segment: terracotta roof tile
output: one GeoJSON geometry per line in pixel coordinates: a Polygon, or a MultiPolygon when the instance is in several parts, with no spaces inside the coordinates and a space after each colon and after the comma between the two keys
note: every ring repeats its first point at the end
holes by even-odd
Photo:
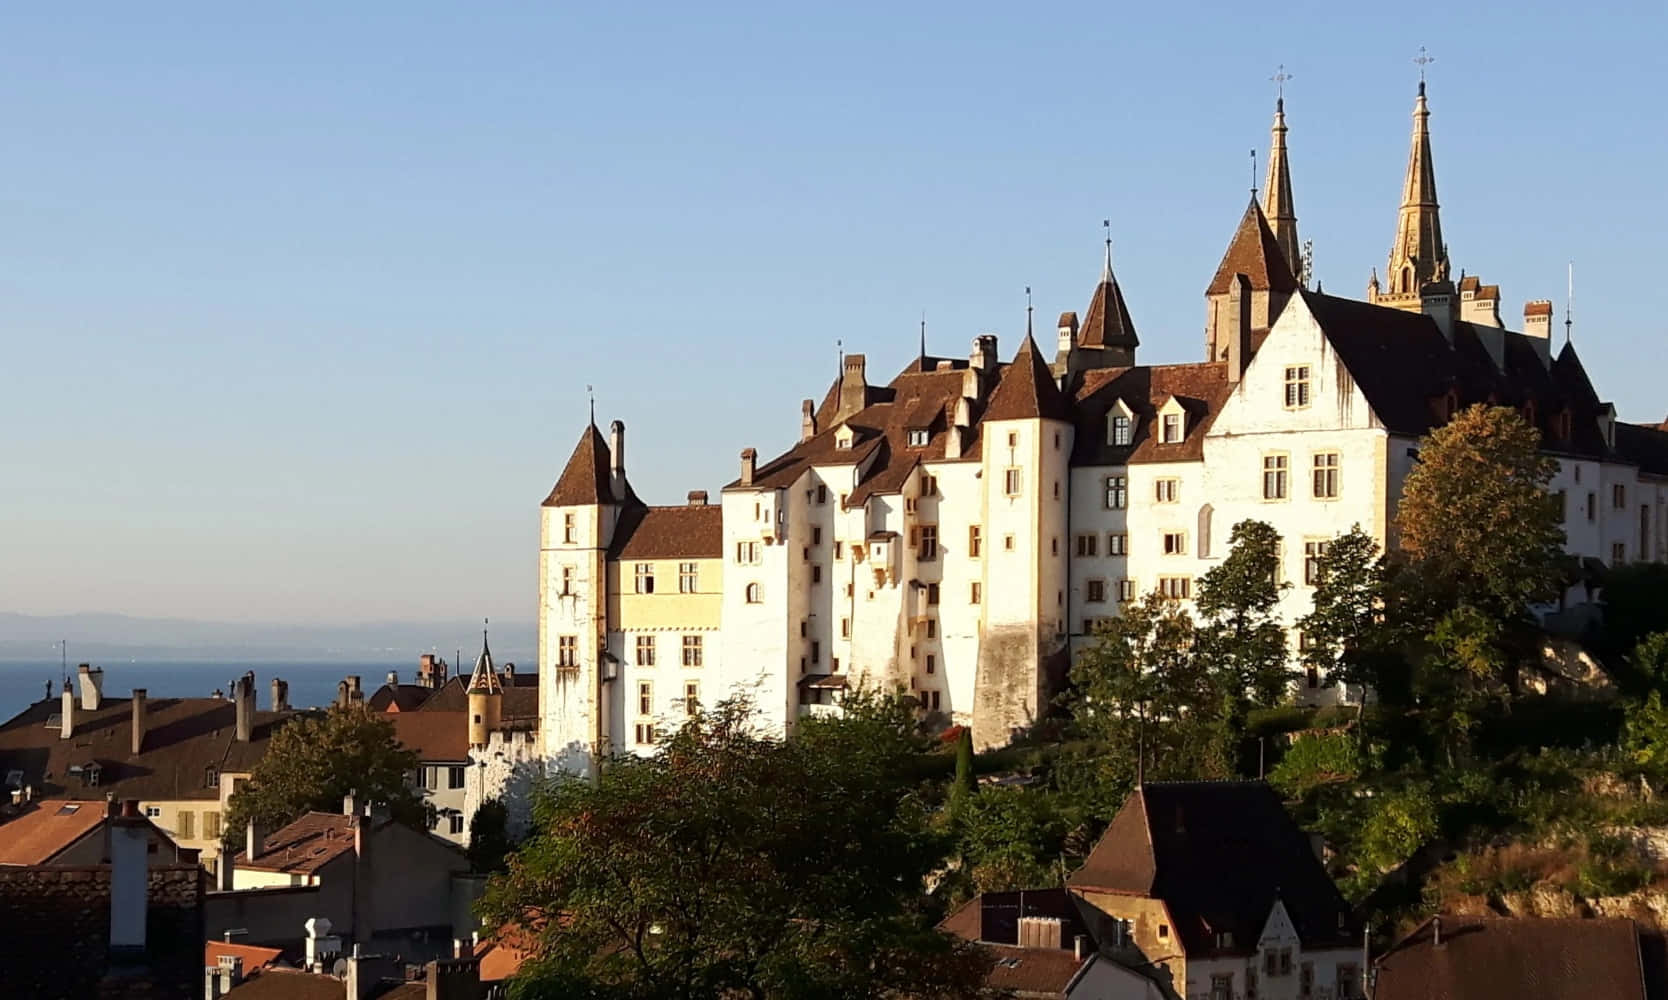
{"type": "Polygon", "coordinates": [[[1121,289],[1115,278],[1104,278],[1097,286],[1078,335],[1078,345],[1084,347],[1097,347],[1112,346],[1135,348],[1140,342],[1121,289]]]}
{"type": "Polygon", "coordinates": [[[416,709],[433,694],[433,689],[422,685],[412,684],[401,684],[391,685],[386,683],[375,691],[367,701],[367,705],[370,710],[378,712],[408,712],[416,709]]]}
{"type": "Polygon", "coordinates": [[[610,557],[616,559],[716,558],[722,557],[722,511],[719,505],[640,507],[624,512],[616,529],[610,557]]]}
{"type": "Polygon", "coordinates": [[[571,506],[623,502],[629,499],[612,497],[610,486],[610,450],[594,423],[587,425],[567,464],[542,506],[571,506]]]}
{"type": "Polygon", "coordinates": [[[217,965],[221,956],[242,958],[245,977],[251,972],[278,960],[282,954],[281,949],[210,940],[204,943],[204,965],[211,967],[217,965]]]}
{"type": "Polygon", "coordinates": [[[47,863],[50,859],[101,826],[106,814],[105,805],[99,802],[74,802],[67,800],[42,800],[34,807],[0,826],[0,865],[35,865],[47,863]]]}
{"type": "MultiPolygon", "coordinates": [[[[538,719],[538,675],[528,672],[520,672],[512,676],[499,675],[502,685],[501,718],[507,721],[514,719],[538,719]]],[[[453,677],[419,708],[416,714],[463,712],[468,710],[468,677],[453,677]]]]}
{"type": "Polygon", "coordinates": [[[1263,781],[1150,783],[1133,793],[1080,869],[1067,879],[1070,887],[1132,894],[1163,900],[1189,957],[1219,951],[1214,934],[1229,931],[1237,945],[1220,950],[1240,955],[1254,945],[1276,899],[1283,902],[1306,947],[1348,944],[1358,931],[1347,904],[1315,856],[1308,839],[1287,814],[1274,792],[1263,781]]]}
{"type": "Polygon", "coordinates": [[[270,968],[250,977],[224,995],[229,1000],[343,1000],[345,987],[343,981],[332,976],[282,968],[270,968]]]}
{"type": "Polygon", "coordinates": [[[1298,286],[1284,255],[1256,199],[1252,198],[1212,280],[1206,291],[1207,296],[1229,292],[1235,274],[1245,274],[1253,291],[1293,292],[1298,286]]]}
{"type": "Polygon", "coordinates": [[[468,711],[417,711],[397,713],[391,717],[398,741],[407,748],[417,751],[422,761],[429,762],[458,762],[468,760],[468,711]]]}
{"type": "MultiPolygon", "coordinates": [[[[312,874],[333,860],[354,849],[355,823],[363,817],[312,811],[267,836],[259,852],[252,859],[241,849],[234,857],[234,867],[297,874],[312,874]]],[[[380,826],[392,821],[384,820],[376,824],[380,826]]]]}
{"type": "Polygon", "coordinates": [[[1079,960],[1072,951],[1040,949],[998,945],[986,945],[994,963],[986,981],[988,986],[999,991],[1012,991],[1021,996],[1065,997],[1067,989],[1085,963],[1095,959],[1092,953],[1079,960]]]}
{"type": "Polygon", "coordinates": [[[1044,363],[1033,339],[1027,335],[1014,360],[1004,371],[994,390],[982,419],[988,421],[1040,418],[1067,421],[1071,419],[1069,404],[1061,393],[1048,366],[1044,363]]]}
{"type": "Polygon", "coordinates": [[[1644,1000],[1646,993],[1637,927],[1629,919],[1521,919],[1443,916],[1438,946],[1432,921],[1425,922],[1374,962],[1377,975],[1374,1000],[1465,1000],[1483,997],[1534,997],[1538,1000],[1644,1000]]]}
{"type": "Polygon", "coordinates": [[[1227,380],[1227,364],[1206,362],[1195,364],[1096,369],[1086,372],[1076,392],[1076,428],[1073,459],[1075,465],[1114,465],[1201,460],[1204,437],[1234,387],[1227,380]],[[1181,442],[1163,443],[1159,440],[1158,411],[1171,396],[1180,403],[1187,417],[1181,442]],[[1130,446],[1116,446],[1109,443],[1108,416],[1120,400],[1135,416],[1130,446]]]}

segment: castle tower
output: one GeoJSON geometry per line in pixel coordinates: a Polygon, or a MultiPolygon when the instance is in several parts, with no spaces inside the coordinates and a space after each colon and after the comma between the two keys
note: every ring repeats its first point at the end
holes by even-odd
{"type": "Polygon", "coordinates": [[[1300,280],[1303,276],[1302,252],[1297,229],[1297,221],[1288,164],[1286,139],[1287,131],[1282,96],[1277,101],[1272,129],[1265,197],[1264,211],[1291,274],[1300,280]]]}
{"type": "Polygon", "coordinates": [[[1415,311],[1423,310],[1427,289],[1439,296],[1452,297],[1448,252],[1442,237],[1429,131],[1429,114],[1424,81],[1420,82],[1414,110],[1411,147],[1398,219],[1396,237],[1390,251],[1383,287],[1378,287],[1376,274],[1368,297],[1379,304],[1415,311]]]}
{"type": "Polygon", "coordinates": [[[1297,281],[1287,262],[1287,257],[1255,197],[1250,201],[1230,243],[1207,290],[1206,361],[1226,361],[1231,340],[1239,333],[1245,311],[1249,311],[1249,330],[1266,332],[1297,288],[1297,281]],[[1249,288],[1248,304],[1238,303],[1236,275],[1244,275],[1249,288]]]}
{"type": "Polygon", "coordinates": [[[983,574],[979,649],[975,678],[972,731],[979,747],[1002,745],[1043,713],[1065,666],[1067,495],[1073,432],[1069,407],[1032,338],[1027,337],[993,389],[982,419],[982,521],[989,538],[980,567],[983,574]]]}
{"type": "Polygon", "coordinates": [[[540,590],[539,607],[540,737],[547,766],[580,776],[593,775],[596,755],[607,748],[610,686],[605,661],[609,600],[606,556],[623,510],[640,505],[627,481],[623,464],[624,425],[616,421],[611,427],[616,446],[611,449],[593,422],[586,426],[559,479],[541,505],[540,590]]]}
{"type": "Polygon", "coordinates": [[[501,722],[502,702],[502,685],[493,664],[485,630],[483,630],[483,649],[477,661],[467,692],[469,711],[468,738],[471,748],[484,748],[489,742],[490,733],[497,730],[501,722]]]}
{"type": "MultiPolygon", "coordinates": [[[[1056,358],[1056,374],[1074,376],[1080,371],[1093,368],[1134,366],[1139,339],[1119,284],[1113,271],[1111,240],[1108,236],[1102,273],[1081,326],[1075,331],[1075,349],[1056,358]]],[[[1061,337],[1065,338],[1068,325],[1062,316],[1061,337]]]]}

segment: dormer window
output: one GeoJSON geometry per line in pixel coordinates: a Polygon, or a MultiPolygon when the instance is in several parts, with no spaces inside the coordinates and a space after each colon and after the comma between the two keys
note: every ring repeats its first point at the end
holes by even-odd
{"type": "MultiPolygon", "coordinates": [[[[1557,435],[1560,440],[1568,441],[1572,435],[1572,414],[1567,408],[1560,412],[1557,418],[1557,435]]],[[[1576,470],[1579,474],[1579,466],[1576,470]]]]}
{"type": "Polygon", "coordinates": [[[219,784],[219,772],[217,767],[210,765],[205,768],[204,775],[204,787],[209,788],[217,788],[219,784]]]}
{"type": "Polygon", "coordinates": [[[1112,446],[1123,447],[1130,445],[1133,438],[1134,421],[1132,412],[1120,399],[1108,414],[1108,441],[1112,446]]]}
{"type": "Polygon", "coordinates": [[[911,447],[924,447],[928,444],[930,433],[928,429],[922,428],[912,428],[907,431],[907,444],[911,447]]]}
{"type": "Polygon", "coordinates": [[[836,448],[840,450],[848,450],[852,448],[855,438],[855,433],[849,425],[843,425],[836,431],[835,440],[836,448]]]}
{"type": "Polygon", "coordinates": [[[1178,413],[1167,413],[1162,416],[1161,429],[1161,443],[1176,443],[1182,441],[1182,415],[1178,413]]]}

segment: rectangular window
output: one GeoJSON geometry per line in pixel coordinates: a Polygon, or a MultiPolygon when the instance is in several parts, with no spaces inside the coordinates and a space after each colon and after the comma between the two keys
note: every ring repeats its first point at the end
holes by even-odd
{"type": "Polygon", "coordinates": [[[195,839],[195,813],[185,810],[180,810],[177,815],[177,838],[181,840],[190,840],[195,839]]]}
{"type": "Polygon", "coordinates": [[[1337,966],[1336,975],[1336,996],[1341,1000],[1352,1000],[1360,996],[1359,974],[1357,966],[1351,963],[1341,963],[1337,966]]]}
{"type": "Polygon", "coordinates": [[[1098,534],[1083,534],[1076,537],[1076,556],[1081,557],[1092,557],[1098,555],[1098,546],[1099,538],[1098,534]]]}
{"type": "Polygon", "coordinates": [[[679,587],[680,593],[696,593],[698,588],[698,573],[697,564],[692,562],[684,562],[679,564],[679,587]]]}
{"type": "Polygon", "coordinates": [[[1306,961],[1299,964],[1299,996],[1305,998],[1313,996],[1314,988],[1314,962],[1306,961]]]}
{"type": "Polygon", "coordinates": [[[1327,551],[1329,542],[1325,540],[1313,540],[1304,542],[1304,582],[1306,586],[1317,586],[1321,582],[1322,576],[1321,561],[1327,551]]]}
{"type": "Polygon", "coordinates": [[[935,476],[928,474],[923,474],[921,480],[921,496],[935,496],[938,494],[937,481],[935,476]]]}
{"type": "Polygon", "coordinates": [[[1336,499],[1339,495],[1339,478],[1340,456],[1334,452],[1326,452],[1313,455],[1313,497],[1319,499],[1336,499]]]}
{"type": "Polygon", "coordinates": [[[688,681],[684,685],[684,709],[686,715],[695,715],[698,711],[700,706],[698,682],[688,681]]]}
{"type": "Polygon", "coordinates": [[[1626,505],[1626,487],[1622,484],[1614,484],[1612,489],[1613,497],[1613,505],[1616,510],[1624,509],[1626,505]]]}
{"type": "Polygon", "coordinates": [[[640,666],[651,667],[655,665],[655,637],[651,635],[640,635],[635,638],[636,664],[640,666]]]}
{"type": "Polygon", "coordinates": [[[926,595],[926,604],[929,606],[937,606],[939,603],[940,592],[938,583],[929,583],[925,585],[926,595]]]}
{"type": "Polygon", "coordinates": [[[204,811],[204,839],[215,840],[221,837],[221,813],[217,811],[204,811]]]}
{"type": "Polygon", "coordinates": [[[1116,584],[1117,596],[1117,600],[1121,603],[1126,603],[1132,601],[1135,595],[1135,585],[1133,580],[1127,579],[1119,579],[1116,584]]]}
{"type": "Polygon", "coordinates": [[[1179,443],[1182,439],[1182,415],[1174,413],[1162,415],[1161,424],[1161,443],[1179,443]]]}
{"type": "Polygon", "coordinates": [[[1088,580],[1086,584],[1086,600],[1090,603],[1103,603],[1106,598],[1106,586],[1104,580],[1088,580]]]}
{"type": "Polygon", "coordinates": [[[639,594],[652,594],[654,590],[654,582],[653,563],[635,563],[634,571],[635,577],[635,591],[639,594]]]}
{"type": "Polygon", "coordinates": [[[1288,456],[1281,454],[1263,456],[1263,496],[1265,500],[1283,500],[1287,498],[1288,486],[1288,456]]]}
{"type": "Polygon", "coordinates": [[[1280,955],[1280,975],[1290,975],[1293,970],[1293,955],[1291,947],[1281,948],[1280,955]]]}
{"type": "Polygon", "coordinates": [[[1190,598],[1191,582],[1191,577],[1159,577],[1159,590],[1165,597],[1178,600],[1190,598]]]}
{"type": "Polygon", "coordinates": [[[1649,559],[1650,545],[1651,508],[1648,504],[1640,506],[1639,545],[1640,559],[1649,559]]]}
{"type": "Polygon", "coordinates": [[[1127,508],[1127,477],[1120,475],[1106,477],[1104,482],[1105,492],[1105,508],[1111,510],[1119,510],[1127,508]]]}
{"type": "Polygon", "coordinates": [[[1005,474],[1005,494],[1010,497],[1020,495],[1022,487],[1022,470],[1018,468],[1008,468],[1005,474]]]}
{"type": "Polygon", "coordinates": [[[816,501],[818,505],[826,504],[828,497],[828,491],[826,485],[819,484],[816,489],[816,501]]]}
{"type": "Polygon", "coordinates": [[[1162,535],[1162,550],[1165,555],[1186,555],[1186,534],[1181,532],[1169,532],[1162,535]]]}
{"type": "Polygon", "coordinates": [[[564,515],[563,528],[563,542],[566,544],[574,544],[576,537],[576,531],[575,514],[569,513],[564,515]]]}
{"type": "Polygon", "coordinates": [[[936,712],[941,710],[941,692],[937,690],[929,692],[929,698],[930,710],[936,712]]]}
{"type": "Polygon", "coordinates": [[[571,595],[573,592],[574,575],[575,571],[573,566],[563,566],[561,570],[561,588],[560,593],[563,595],[571,595]]]}
{"type": "Polygon", "coordinates": [[[820,641],[812,641],[810,645],[810,660],[813,665],[820,664],[820,641]]]}
{"type": "Polygon", "coordinates": [[[682,640],[682,665],[688,667],[697,667],[702,666],[702,635],[683,635],[682,640]]]}
{"type": "Polygon", "coordinates": [[[837,560],[843,558],[843,543],[837,539],[833,544],[833,557],[837,560]]]}
{"type": "Polygon", "coordinates": [[[644,716],[653,715],[652,683],[647,681],[640,681],[637,686],[637,714],[644,716]]]}
{"type": "Polygon", "coordinates": [[[811,580],[812,584],[820,584],[822,581],[822,565],[813,565],[811,568],[811,580]]]}
{"type": "Polygon", "coordinates": [[[1588,522],[1592,522],[1596,520],[1596,493],[1589,491],[1587,495],[1586,513],[1588,522]]]}
{"type": "Polygon", "coordinates": [[[932,561],[938,558],[938,533],[936,525],[921,525],[920,529],[919,542],[919,561],[932,561]]]}
{"type": "Polygon", "coordinates": [[[1007,446],[1010,448],[1015,448],[1018,444],[1018,434],[1015,432],[1009,432],[1007,435],[1007,446]]]}
{"type": "Polygon", "coordinates": [[[1625,543],[1618,542],[1612,544],[1611,559],[1612,565],[1619,566],[1625,563],[1626,556],[1625,555],[1626,550],[1625,543]]]}
{"type": "Polygon", "coordinates": [[[758,542],[737,542],[735,560],[737,564],[746,565],[759,563],[759,549],[758,542]]]}
{"type": "Polygon", "coordinates": [[[1278,975],[1278,954],[1277,950],[1271,948],[1264,952],[1264,971],[1267,976],[1272,977],[1278,975]]]}
{"type": "Polygon", "coordinates": [[[969,604],[980,604],[982,599],[982,586],[980,581],[975,581],[970,584],[969,604]]]}
{"type": "Polygon", "coordinates": [[[656,741],[656,731],[653,723],[636,723],[634,732],[635,742],[639,745],[653,745],[656,741]]]}
{"type": "Polygon", "coordinates": [[[566,635],[558,637],[557,665],[563,667],[572,667],[577,666],[577,636],[566,635]]]}
{"type": "Polygon", "coordinates": [[[1107,540],[1107,555],[1112,556],[1122,556],[1127,555],[1128,547],[1128,537],[1126,533],[1109,533],[1107,540]]]}
{"type": "Polygon", "coordinates": [[[451,765],[447,767],[448,776],[448,789],[456,790],[464,788],[466,766],[458,765],[451,765]]]}
{"type": "Polygon", "coordinates": [[[1232,983],[1233,979],[1232,974],[1213,974],[1211,978],[1210,1000],[1233,1000],[1232,983]]]}
{"type": "Polygon", "coordinates": [[[1162,478],[1155,481],[1155,500],[1160,503],[1174,503],[1179,501],[1179,480],[1174,478],[1162,478]]]}
{"type": "Polygon", "coordinates": [[[1006,534],[1003,539],[1004,545],[1004,550],[1010,552],[1015,551],[1016,545],[1015,535],[1011,534],[1006,534]]]}
{"type": "Polygon", "coordinates": [[[927,654],[925,657],[925,672],[929,675],[935,674],[936,670],[936,659],[934,654],[927,654]]]}
{"type": "Polygon", "coordinates": [[[1128,446],[1132,439],[1132,427],[1130,418],[1122,414],[1117,414],[1112,417],[1111,424],[1111,444],[1115,446],[1128,446]]]}
{"type": "Polygon", "coordinates": [[[464,833],[465,827],[464,817],[461,813],[453,812],[449,817],[449,830],[451,835],[460,835],[464,833]]]}
{"type": "Polygon", "coordinates": [[[938,634],[938,620],[935,618],[927,618],[925,624],[925,634],[928,639],[937,638],[938,634]]]}
{"type": "Polygon", "coordinates": [[[1285,368],[1285,407],[1289,409],[1307,408],[1310,404],[1310,366],[1289,366],[1285,368]]]}
{"type": "Polygon", "coordinates": [[[850,638],[851,634],[851,619],[848,617],[843,617],[840,622],[840,634],[842,638],[850,638]]]}

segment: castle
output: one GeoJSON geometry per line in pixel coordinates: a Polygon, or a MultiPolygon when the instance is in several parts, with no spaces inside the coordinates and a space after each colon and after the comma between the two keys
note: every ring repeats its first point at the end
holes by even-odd
{"type": "MultiPolygon", "coordinates": [[[[976,337],[966,358],[920,357],[883,385],[871,383],[863,354],[850,354],[821,401],[804,401],[799,443],[763,462],[750,447],[715,505],[697,491],[684,507],[645,506],[626,478],[623,423],[587,428],[541,509],[539,612],[540,730],[549,764],[587,774],[599,754],[646,751],[701,703],[745,691],[766,727],[787,732],[803,716],[836,710],[841,692],[862,685],[911,691],[927,712],[970,726],[979,746],[999,745],[1045,712],[1074,655],[1121,603],[1154,589],[1186,603],[1199,577],[1224,556],[1231,526],[1245,518],[1270,522],[1283,537],[1281,618],[1290,624],[1310,609],[1318,559],[1331,539],[1358,524],[1384,545],[1421,436],[1472,403],[1512,406],[1537,427],[1560,468],[1552,487],[1563,499],[1568,548],[1589,566],[1664,559],[1668,485],[1668,428],[1622,423],[1595,391],[1570,341],[1553,351],[1551,302],[1529,301],[1520,332],[1503,328],[1497,287],[1463,275],[1456,285],[1441,233],[1424,82],[1419,85],[1404,192],[1383,284],[1374,270],[1363,302],[1309,288],[1289,172],[1283,100],[1276,106],[1264,201],[1251,200],[1206,291],[1205,358],[1189,365],[1137,365],[1138,337],[1109,253],[1085,314],[1061,314],[1051,357],[1028,330],[1006,363],[993,334],[976,337]]],[[[1298,693],[1310,702],[1351,696],[1309,674],[1298,693]]]]}

